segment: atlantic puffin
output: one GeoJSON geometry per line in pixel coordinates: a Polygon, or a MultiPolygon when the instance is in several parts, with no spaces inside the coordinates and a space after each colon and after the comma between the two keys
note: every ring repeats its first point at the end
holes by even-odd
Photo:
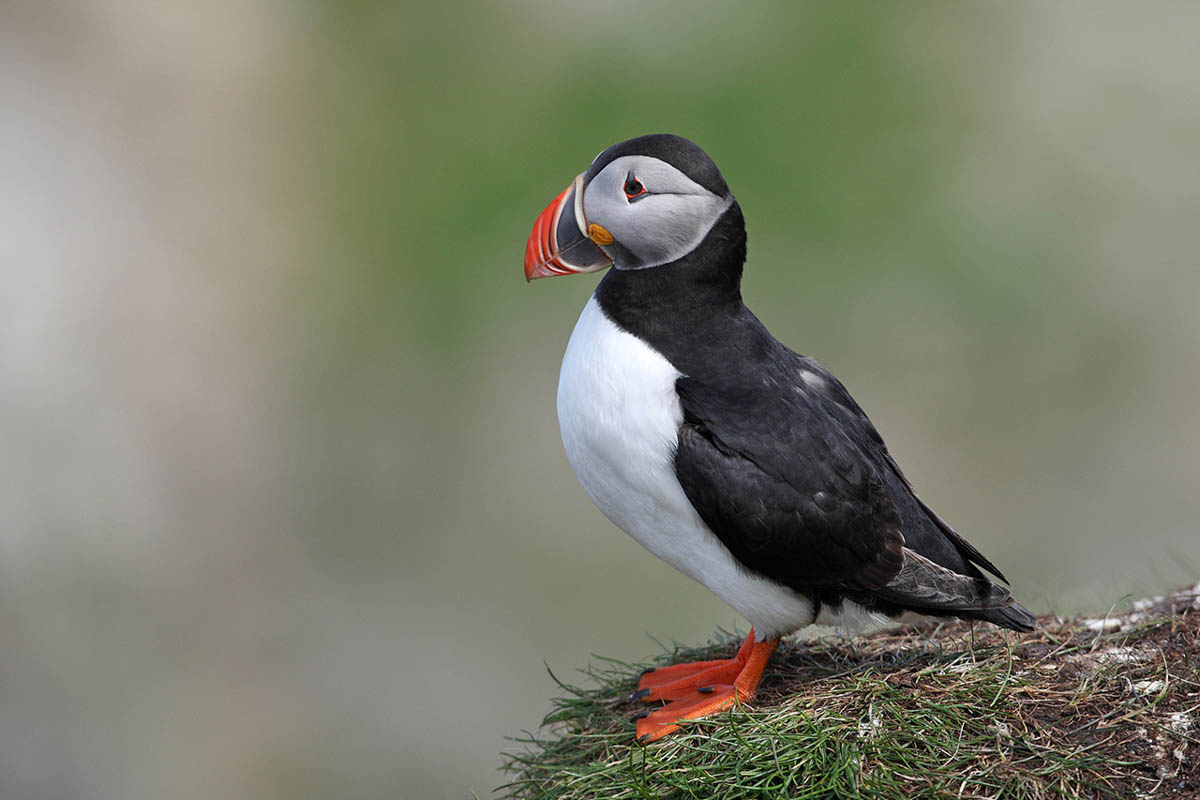
{"type": "Polygon", "coordinates": [[[740,286],[747,250],[743,213],[713,160],[695,143],[674,134],[653,134],[630,139],[605,149],[537,218],[527,242],[524,264],[526,279],[610,270],[598,284],[569,338],[560,372],[556,407],[566,456],[587,495],[605,516],[658,557],[707,587],[749,622],[753,628],[733,659],[671,665],[644,673],[634,698],[666,705],[637,719],[636,740],[649,743],[678,729],[681,721],[702,718],[751,699],[780,637],[814,623],[861,631],[910,614],[980,620],[1018,631],[1032,631],[1036,618],[982,571],[1008,582],[1000,571],[918,497],[868,417],[837,378],[813,359],[800,355],[775,339],[743,302],[740,286]]]}

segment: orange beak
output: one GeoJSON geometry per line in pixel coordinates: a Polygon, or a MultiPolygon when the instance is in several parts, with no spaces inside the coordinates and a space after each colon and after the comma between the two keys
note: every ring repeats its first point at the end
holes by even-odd
{"type": "Polygon", "coordinates": [[[588,225],[583,210],[583,178],[581,174],[549,204],[537,218],[527,241],[524,264],[527,281],[543,277],[598,271],[612,265],[612,260],[588,235],[588,225]]]}

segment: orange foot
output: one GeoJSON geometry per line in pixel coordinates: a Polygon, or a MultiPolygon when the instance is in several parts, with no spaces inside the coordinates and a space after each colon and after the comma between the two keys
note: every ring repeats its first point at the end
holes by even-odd
{"type": "Polygon", "coordinates": [[[643,675],[633,698],[645,702],[669,701],[665,707],[644,715],[636,724],[637,741],[642,744],[654,741],[678,729],[680,721],[699,719],[751,700],[755,694],[767,662],[779,643],[778,638],[760,642],[755,641],[755,634],[752,629],[733,659],[678,664],[651,670],[643,675]]]}

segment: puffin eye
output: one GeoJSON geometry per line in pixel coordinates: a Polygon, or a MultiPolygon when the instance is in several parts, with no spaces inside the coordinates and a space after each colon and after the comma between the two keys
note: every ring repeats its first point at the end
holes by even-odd
{"type": "Polygon", "coordinates": [[[628,200],[631,201],[638,197],[647,193],[644,185],[640,182],[630,173],[624,185],[624,191],[628,200]]]}

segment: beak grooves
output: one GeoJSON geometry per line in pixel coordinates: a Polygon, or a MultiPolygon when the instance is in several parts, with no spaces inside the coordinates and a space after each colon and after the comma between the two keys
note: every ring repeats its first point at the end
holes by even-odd
{"type": "Polygon", "coordinates": [[[558,250],[555,233],[558,226],[567,196],[575,186],[572,185],[563,190],[543,211],[536,220],[527,242],[524,264],[527,280],[555,275],[569,274],[571,271],[558,258],[558,250]]]}

